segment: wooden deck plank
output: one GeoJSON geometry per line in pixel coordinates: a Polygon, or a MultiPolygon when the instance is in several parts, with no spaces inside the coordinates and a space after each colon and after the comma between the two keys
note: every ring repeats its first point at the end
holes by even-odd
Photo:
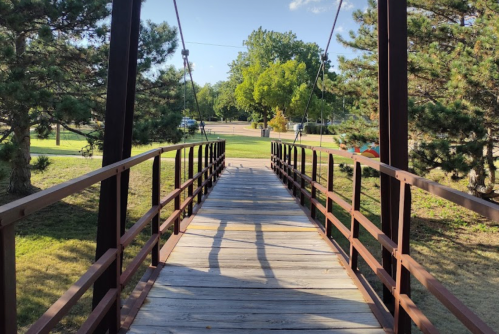
{"type": "Polygon", "coordinates": [[[383,331],[360,292],[339,262],[337,255],[324,241],[316,229],[276,177],[268,169],[229,167],[220,179],[201,209],[197,214],[171,254],[147,299],[137,316],[129,333],[139,334],[164,333],[262,333],[323,333],[379,334],[383,331]]]}

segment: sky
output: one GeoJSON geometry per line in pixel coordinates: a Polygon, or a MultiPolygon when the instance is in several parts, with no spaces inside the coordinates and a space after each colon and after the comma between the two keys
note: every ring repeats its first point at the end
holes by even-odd
{"type": "MultiPolygon", "coordinates": [[[[194,68],[193,77],[195,82],[201,85],[208,83],[212,84],[227,79],[229,68],[228,64],[237,57],[238,52],[245,52],[243,42],[252,31],[260,28],[281,32],[291,31],[296,34],[298,39],[308,42],[315,42],[323,49],[325,48],[338,6],[338,0],[176,0],[187,49],[190,51],[189,59],[194,68]]],[[[174,8],[173,0],[148,0],[143,4],[142,15],[142,20],[150,20],[157,23],[166,21],[169,25],[178,26],[174,8]]],[[[344,0],[335,31],[345,37],[349,36],[348,31],[357,29],[357,25],[352,18],[352,12],[359,9],[364,11],[367,6],[367,0],[344,0]]],[[[355,57],[357,53],[340,45],[334,35],[329,51],[329,57],[336,68],[336,57],[341,54],[349,58],[355,57]]],[[[182,69],[183,65],[180,45],[175,55],[166,63],[182,69]]]]}

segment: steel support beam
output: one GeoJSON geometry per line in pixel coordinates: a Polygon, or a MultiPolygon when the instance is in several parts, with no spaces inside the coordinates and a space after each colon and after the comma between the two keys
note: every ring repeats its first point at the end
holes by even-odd
{"type": "MultiPolygon", "coordinates": [[[[131,134],[125,140],[125,125],[131,126],[132,119],[127,122],[127,102],[130,106],[130,97],[127,93],[129,86],[129,74],[133,74],[133,64],[130,60],[131,48],[135,45],[132,41],[132,18],[140,21],[140,13],[133,14],[135,8],[140,7],[140,0],[115,0],[113,4],[112,14],[107,93],[103,157],[103,167],[122,160],[125,143],[131,142],[131,134]]],[[[96,259],[100,258],[109,248],[117,247],[115,237],[116,229],[115,222],[119,221],[120,229],[122,220],[121,215],[121,194],[128,194],[128,181],[123,188],[121,177],[113,177],[101,182],[98,223],[96,255],[96,259]],[[116,193],[118,188],[120,193],[116,193]]],[[[94,283],[93,300],[94,309],[110,288],[116,288],[114,283],[119,272],[113,271],[113,265],[94,283]]],[[[113,333],[116,329],[116,320],[119,324],[119,311],[116,319],[111,319],[112,311],[102,322],[95,333],[104,333],[108,330],[113,333]]],[[[132,57],[136,57],[137,53],[132,51],[132,57]]],[[[133,117],[133,104],[130,110],[133,117]]]]}

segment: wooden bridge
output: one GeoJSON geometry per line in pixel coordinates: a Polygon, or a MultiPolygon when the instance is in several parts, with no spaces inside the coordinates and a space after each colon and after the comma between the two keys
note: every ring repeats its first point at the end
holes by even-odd
{"type": "Polygon", "coordinates": [[[409,333],[413,324],[426,333],[439,333],[411,298],[404,278],[411,274],[473,333],[495,333],[490,328],[409,255],[406,207],[410,187],[416,187],[465,207],[495,221],[499,221],[499,208],[493,204],[368,158],[343,151],[273,142],[271,159],[263,166],[232,164],[225,166],[225,140],[164,147],[124,160],[65,183],[0,207],[0,315],[9,321],[0,322],[1,333],[16,334],[15,222],[96,183],[113,180],[116,191],[108,203],[120,212],[120,177],[132,167],[153,158],[151,180],[152,198],[151,209],[128,230],[120,232],[121,219],[109,222],[115,233],[108,236],[116,243],[104,252],[78,281],[30,327],[27,333],[49,333],[92,285],[104,279],[106,289],[77,333],[197,333],[202,332],[225,333],[311,332],[330,333],[409,333]],[[362,165],[370,167],[399,182],[400,195],[398,239],[393,240],[360,213],[361,177],[362,165]],[[352,203],[348,203],[334,192],[334,156],[352,159],[354,167],[352,203]],[[380,243],[392,256],[397,271],[389,272],[359,240],[360,226],[380,243]],[[175,189],[160,199],[161,155],[168,152],[176,152],[174,175],[175,189]],[[131,263],[124,269],[120,260],[127,247],[150,223],[152,235],[131,263]],[[153,255],[151,265],[128,298],[121,301],[122,292],[149,254],[153,255]],[[357,268],[361,256],[389,292],[377,293],[357,268]],[[318,151],[327,156],[327,187],[318,182],[318,151]],[[351,226],[347,227],[334,215],[333,204],[341,207],[351,215],[351,226]],[[333,229],[344,235],[350,244],[349,254],[344,253],[332,237],[333,229]],[[174,203],[173,213],[161,224],[159,215],[168,203],[174,203]],[[182,181],[182,153],[186,149],[188,176],[182,181]]]}
{"type": "Polygon", "coordinates": [[[173,250],[131,327],[130,333],[156,333],[197,332],[208,329],[216,333],[266,333],[270,330],[301,330],[337,333],[339,329],[348,333],[384,333],[362,295],[339,261],[337,249],[321,237],[319,226],[309,219],[272,171],[269,163],[265,166],[251,166],[246,163],[240,164],[231,164],[225,171],[212,192],[186,228],[181,239],[173,250]]]}

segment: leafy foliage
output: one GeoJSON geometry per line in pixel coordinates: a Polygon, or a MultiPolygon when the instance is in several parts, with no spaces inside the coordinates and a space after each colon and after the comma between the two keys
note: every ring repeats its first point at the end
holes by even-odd
{"type": "Polygon", "coordinates": [[[287,130],[287,120],[284,116],[281,110],[277,109],[276,114],[273,119],[269,122],[269,124],[273,129],[275,131],[280,133],[282,132],[286,132],[287,130]]]}

